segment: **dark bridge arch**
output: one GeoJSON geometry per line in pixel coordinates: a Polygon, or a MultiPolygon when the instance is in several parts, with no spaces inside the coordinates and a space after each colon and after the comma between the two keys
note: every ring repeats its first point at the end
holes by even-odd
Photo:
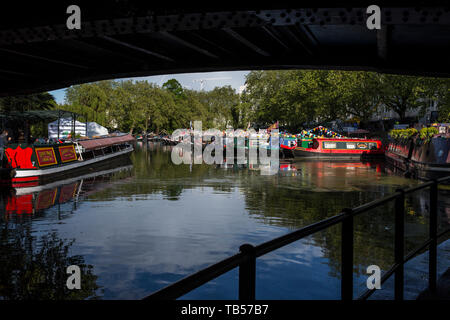
{"type": "Polygon", "coordinates": [[[278,8],[263,8],[262,4],[244,7],[231,5],[221,8],[156,8],[152,2],[137,4],[132,1],[101,2],[91,1],[80,3],[82,25],[81,30],[68,30],[65,23],[68,16],[66,9],[70,3],[46,4],[39,2],[33,7],[18,8],[12,11],[2,10],[0,25],[0,96],[35,92],[56,89],[79,83],[115,78],[190,72],[261,69],[315,68],[354,70],[372,70],[408,74],[443,76],[450,76],[450,9],[442,6],[426,7],[382,6],[382,30],[369,30],[366,26],[367,15],[365,5],[342,7],[319,6],[313,2],[307,7],[304,1],[288,5],[277,2],[278,8]]]}

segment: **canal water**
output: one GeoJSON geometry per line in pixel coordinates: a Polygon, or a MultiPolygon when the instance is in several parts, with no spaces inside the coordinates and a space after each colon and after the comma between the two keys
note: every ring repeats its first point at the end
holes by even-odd
{"type": "MultiPolygon", "coordinates": [[[[418,181],[391,174],[383,162],[307,161],[282,162],[277,174],[267,175],[259,166],[241,165],[174,164],[171,160],[172,147],[139,143],[131,158],[99,172],[88,172],[84,176],[47,186],[13,190],[3,190],[0,197],[0,299],[139,299],[209,265],[236,253],[243,242],[256,245],[336,214],[343,208],[357,206],[392,193],[395,189],[416,185],[418,181]],[[66,286],[68,265],[78,265],[81,269],[81,290],[69,290],[66,286]]],[[[338,225],[270,253],[257,259],[256,299],[340,299],[341,229],[338,225]]],[[[378,265],[382,271],[388,270],[394,261],[393,203],[355,217],[354,285],[355,298],[366,289],[366,266],[378,265]]],[[[406,250],[413,250],[428,237],[428,193],[423,191],[406,198],[406,250]]],[[[181,299],[237,299],[238,271],[234,270],[186,295],[181,299]]],[[[414,261],[407,265],[405,298],[413,299],[426,287],[427,263],[414,261]]],[[[450,208],[449,191],[444,189],[439,194],[439,230],[450,228],[450,208]]],[[[449,266],[450,246],[442,247],[439,251],[439,273],[449,266]]],[[[393,298],[392,285],[388,283],[373,296],[377,299],[393,298]]]]}

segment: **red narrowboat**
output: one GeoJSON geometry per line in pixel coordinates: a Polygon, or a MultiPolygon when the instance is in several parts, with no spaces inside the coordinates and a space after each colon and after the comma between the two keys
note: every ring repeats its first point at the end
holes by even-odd
{"type": "Polygon", "coordinates": [[[3,186],[8,186],[16,188],[21,187],[29,187],[39,185],[71,176],[82,174],[86,170],[97,170],[104,162],[109,163],[116,158],[127,155],[133,151],[135,139],[131,134],[117,136],[111,136],[100,138],[79,140],[67,143],[37,144],[12,144],[7,146],[4,151],[5,157],[2,167],[0,169],[0,184],[3,186]]]}
{"type": "Polygon", "coordinates": [[[373,157],[384,156],[384,152],[381,141],[376,139],[341,138],[319,138],[301,139],[298,140],[302,140],[295,149],[294,152],[295,157],[302,157],[326,159],[359,159],[362,157],[373,157]]]}

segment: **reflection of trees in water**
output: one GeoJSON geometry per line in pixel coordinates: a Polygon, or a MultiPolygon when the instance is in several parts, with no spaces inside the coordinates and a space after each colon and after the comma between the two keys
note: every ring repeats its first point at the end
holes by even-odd
{"type": "Polygon", "coordinates": [[[0,233],[0,299],[14,300],[29,299],[34,300],[95,299],[99,298],[95,292],[100,288],[96,283],[97,277],[93,272],[93,266],[85,264],[84,259],[81,255],[69,256],[69,250],[75,240],[67,241],[59,238],[55,232],[43,236],[39,238],[32,236],[29,224],[15,224],[11,229],[7,223],[2,226],[0,233]],[[65,272],[69,265],[76,265],[80,267],[81,275],[81,289],[69,290],[66,285],[67,278],[71,276],[65,272]]]}
{"type": "MultiPolygon", "coordinates": [[[[236,186],[245,197],[246,209],[251,216],[267,224],[296,229],[338,214],[345,207],[355,207],[394,192],[403,183],[409,184],[414,182],[394,177],[383,177],[380,181],[369,186],[372,173],[368,171],[354,172],[351,178],[346,179],[347,174],[334,181],[332,175],[318,175],[324,171],[333,174],[334,170],[340,170],[346,173],[345,168],[337,169],[325,164],[322,172],[312,165],[303,171],[304,177],[261,176],[260,172],[234,167],[223,169],[208,165],[176,165],[171,161],[170,147],[162,148],[142,147],[136,149],[132,156],[135,181],[125,184],[120,184],[113,190],[105,190],[92,196],[92,200],[119,195],[123,197],[159,193],[171,200],[177,200],[184,190],[201,186],[211,187],[214,191],[231,192],[236,186]],[[334,191],[344,182],[352,182],[345,185],[345,191],[334,191]],[[320,185],[325,192],[316,192],[310,191],[320,185]]],[[[354,249],[355,274],[366,275],[366,266],[375,264],[386,270],[392,265],[394,257],[393,201],[390,205],[361,214],[355,218],[354,249]]],[[[313,243],[320,247],[331,268],[330,276],[340,277],[341,259],[341,227],[338,225],[312,236],[313,243]]],[[[416,232],[421,233],[428,229],[428,220],[423,203],[428,201],[425,197],[407,197],[406,208],[406,224],[414,226],[416,232]]],[[[423,238],[411,236],[407,238],[406,248],[414,248],[423,238]]],[[[406,231],[408,236],[408,225],[406,231]]]]}
{"type": "MultiPolygon", "coordinates": [[[[303,177],[287,178],[279,175],[261,176],[260,171],[242,170],[231,168],[225,170],[206,165],[174,165],[170,157],[170,149],[166,150],[159,148],[143,148],[136,150],[133,160],[135,176],[147,180],[146,183],[120,186],[129,190],[119,190],[127,194],[145,194],[159,192],[169,197],[177,196],[185,189],[207,184],[217,191],[230,192],[237,185],[245,197],[246,208],[250,215],[266,224],[297,229],[337,214],[345,207],[355,207],[394,192],[396,187],[408,181],[388,177],[368,188],[367,180],[371,173],[365,171],[353,173],[358,178],[345,185],[347,192],[333,191],[334,187],[329,182],[339,185],[344,179],[333,181],[331,176],[315,174],[318,169],[314,165],[303,173],[311,176],[303,177]],[[314,192],[309,190],[316,188],[320,181],[328,192],[314,192]],[[227,178],[232,170],[232,180],[227,178]],[[207,179],[213,179],[211,183],[207,179]]],[[[386,270],[393,264],[394,250],[393,204],[361,214],[355,218],[354,260],[355,274],[366,274],[367,265],[376,264],[386,270]]],[[[322,248],[324,257],[328,258],[332,276],[340,277],[341,259],[341,226],[337,225],[311,237],[314,244],[322,248]]],[[[417,230],[426,230],[427,221],[416,203],[419,198],[407,198],[406,208],[409,213],[416,207],[416,213],[407,215],[406,222],[415,226],[417,230]]],[[[418,236],[406,240],[406,248],[413,248],[419,240],[418,236]]],[[[325,169],[331,172],[345,169],[336,169],[327,164],[325,169]]]]}
{"type": "MultiPolygon", "coordinates": [[[[388,187],[384,188],[383,192],[372,193],[367,191],[337,192],[318,192],[281,188],[277,188],[278,182],[276,177],[266,178],[265,183],[252,183],[241,190],[244,194],[248,212],[257,219],[269,224],[297,229],[338,214],[344,207],[354,207],[366,203],[393,192],[392,188],[388,187]]],[[[375,264],[386,270],[394,263],[394,202],[356,216],[354,222],[354,272],[359,275],[365,275],[367,266],[375,264]]],[[[406,249],[411,250],[418,247],[428,236],[428,206],[423,204],[428,202],[428,192],[407,197],[406,206],[406,249]]],[[[340,224],[312,236],[313,243],[322,248],[323,256],[328,258],[331,269],[330,275],[340,277],[341,261],[341,226],[340,224]]],[[[442,216],[446,208],[441,200],[438,206],[442,216]]],[[[445,195],[439,198],[444,199],[445,195]]]]}
{"type": "MultiPolygon", "coordinates": [[[[122,197],[130,197],[134,195],[147,195],[156,193],[160,193],[170,200],[178,200],[184,189],[194,188],[208,178],[212,178],[216,179],[221,178],[221,173],[217,171],[214,167],[204,164],[191,166],[184,164],[177,165],[172,162],[171,157],[170,148],[164,147],[152,148],[138,147],[131,156],[133,164],[133,175],[136,179],[133,183],[121,184],[117,186],[114,190],[106,190],[98,193],[90,198],[92,200],[119,195],[122,197]]],[[[231,188],[228,181],[223,183],[212,183],[211,187],[218,190],[225,188],[231,188]]]]}
{"type": "MultiPolygon", "coordinates": [[[[78,186],[82,186],[83,195],[88,195],[111,186],[111,183],[125,179],[132,173],[128,170],[120,170],[97,176],[87,177],[82,180],[48,189],[35,193],[32,198],[27,198],[28,210],[15,212],[11,210],[7,213],[6,206],[8,199],[15,197],[15,191],[0,192],[0,255],[0,299],[9,299],[13,300],[26,299],[36,300],[41,299],[49,300],[74,299],[98,299],[97,290],[101,289],[96,283],[98,277],[93,272],[93,266],[87,265],[81,255],[69,255],[70,248],[75,240],[60,239],[55,231],[37,238],[32,234],[31,227],[34,220],[44,217],[49,214],[57,213],[60,220],[69,217],[60,213],[73,213],[79,198],[73,199],[78,186]],[[81,289],[69,290],[66,285],[67,278],[71,275],[66,273],[67,267],[71,265],[76,265],[80,267],[81,277],[81,289]],[[43,209],[36,209],[39,197],[43,192],[54,192],[54,201],[43,209]],[[61,191],[69,186],[69,197],[61,191]],[[72,205],[68,204],[69,199],[73,201],[72,205]],[[64,212],[60,209],[64,204],[64,212]]],[[[113,170],[115,165],[124,166],[132,164],[130,159],[121,159],[110,163],[113,170]]],[[[111,169],[105,166],[105,170],[111,169]]]]}

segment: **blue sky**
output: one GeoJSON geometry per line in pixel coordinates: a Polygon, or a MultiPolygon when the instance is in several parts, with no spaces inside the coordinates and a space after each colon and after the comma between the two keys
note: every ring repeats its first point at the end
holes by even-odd
{"type": "MultiPolygon", "coordinates": [[[[203,90],[211,90],[215,87],[229,85],[239,92],[245,83],[245,75],[249,73],[249,71],[226,71],[222,72],[191,73],[179,74],[174,74],[155,76],[131,78],[126,79],[141,80],[145,80],[161,85],[168,80],[174,78],[178,80],[182,86],[188,89],[201,90],[203,84],[203,90]]],[[[52,91],[49,92],[55,97],[56,102],[60,104],[64,103],[65,88],[52,91]]]]}

